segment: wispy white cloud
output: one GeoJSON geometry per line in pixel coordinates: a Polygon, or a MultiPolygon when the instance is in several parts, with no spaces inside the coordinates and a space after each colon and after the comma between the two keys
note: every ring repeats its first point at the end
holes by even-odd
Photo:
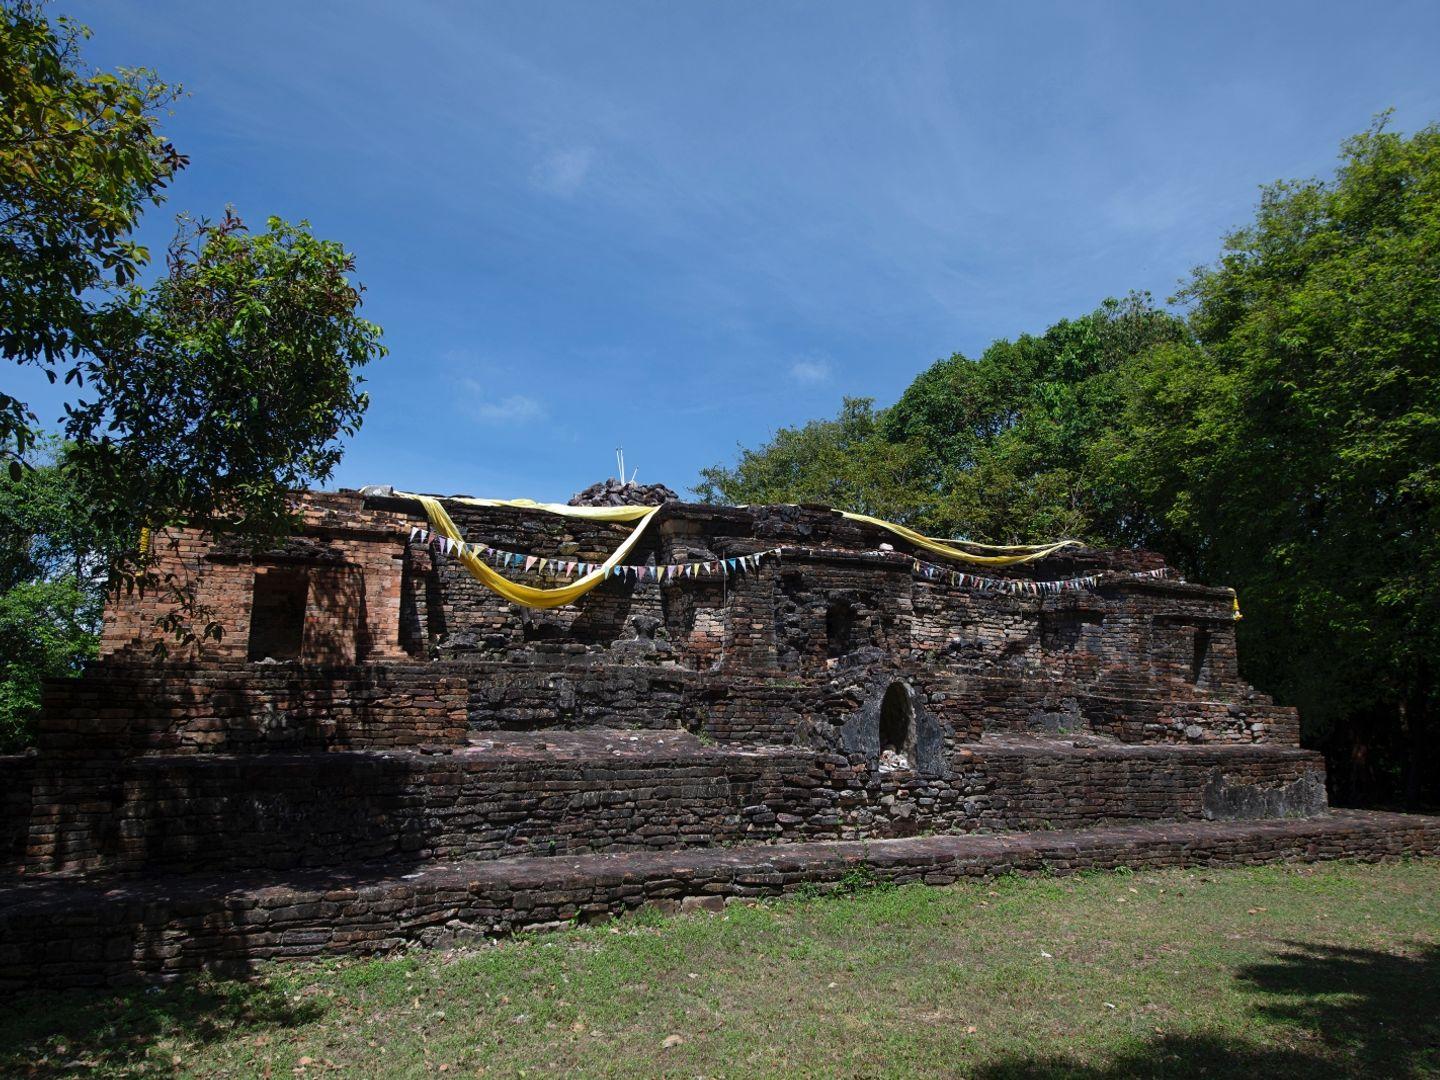
{"type": "Polygon", "coordinates": [[[833,373],[833,366],[827,358],[811,358],[799,359],[793,363],[790,369],[790,375],[796,382],[809,385],[816,385],[828,382],[831,378],[833,373]]]}
{"type": "Polygon", "coordinates": [[[463,412],[482,423],[499,426],[519,424],[542,419],[547,416],[547,410],[543,402],[526,394],[514,393],[497,396],[489,385],[473,378],[458,379],[461,394],[457,403],[463,412]]]}
{"type": "Polygon", "coordinates": [[[544,405],[535,399],[521,394],[512,394],[496,400],[478,401],[471,406],[470,411],[476,418],[486,423],[499,424],[516,424],[542,418],[547,414],[544,405]]]}
{"type": "Polygon", "coordinates": [[[553,151],[544,156],[535,166],[532,172],[532,183],[541,190],[566,199],[575,195],[586,181],[595,159],[595,150],[589,146],[574,146],[553,151]]]}

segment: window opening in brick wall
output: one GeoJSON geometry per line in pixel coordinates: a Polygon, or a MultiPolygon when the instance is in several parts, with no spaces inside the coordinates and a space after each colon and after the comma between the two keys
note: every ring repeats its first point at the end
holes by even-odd
{"type": "Polygon", "coordinates": [[[295,660],[300,657],[304,634],[308,581],[304,568],[263,567],[257,569],[255,577],[248,651],[248,660],[255,661],[268,659],[280,661],[295,660]]]}
{"type": "Polygon", "coordinates": [[[853,651],[854,626],[855,616],[853,607],[847,601],[835,601],[827,607],[826,618],[827,658],[838,658],[853,651]]]}

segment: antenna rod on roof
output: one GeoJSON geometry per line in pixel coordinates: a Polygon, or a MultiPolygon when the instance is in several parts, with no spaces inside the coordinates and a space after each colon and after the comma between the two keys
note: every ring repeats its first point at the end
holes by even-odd
{"type": "Polygon", "coordinates": [[[623,447],[616,447],[616,453],[617,467],[618,471],[617,476],[622,485],[625,481],[625,467],[624,462],[623,447]]]}

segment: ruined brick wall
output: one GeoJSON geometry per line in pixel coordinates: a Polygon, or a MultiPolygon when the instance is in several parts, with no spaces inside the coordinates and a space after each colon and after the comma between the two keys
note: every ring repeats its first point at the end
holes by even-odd
{"type": "MultiPolygon", "coordinates": [[[[440,656],[477,658],[606,652],[623,661],[667,662],[695,670],[809,672],[851,649],[871,647],[921,663],[943,663],[963,671],[1041,664],[1050,675],[1114,695],[1141,686],[1190,697],[1234,694],[1238,687],[1228,592],[1164,582],[1111,582],[1098,590],[1040,598],[982,592],[911,574],[910,553],[878,551],[897,537],[831,514],[794,507],[722,508],[675,505],[653,524],[628,561],[658,563],[717,559],[783,547],[784,554],[753,575],[669,583],[610,580],[575,604],[544,612],[514,607],[470,578],[457,559],[404,544],[410,524],[424,524],[417,505],[405,499],[367,499],[345,492],[304,496],[301,534],[280,548],[255,557],[186,530],[157,538],[158,571],[197,584],[197,602],[213,611],[226,631],[222,641],[201,643],[199,657],[224,662],[295,651],[268,627],[297,595],[266,583],[300,582],[306,613],[300,659],[336,663],[440,656]]],[[[507,550],[589,562],[603,561],[633,527],[513,509],[450,504],[452,516],[467,538],[507,550]]],[[[147,657],[168,599],[154,594],[118,598],[108,612],[101,655],[147,657]]],[[[1159,560],[1145,553],[1080,551],[992,574],[1020,578],[1156,568],[1159,560]]],[[[525,579],[543,585],[559,581],[530,573],[525,579]]]]}
{"type": "Polygon", "coordinates": [[[0,867],[13,863],[23,856],[31,815],[31,792],[33,759],[25,755],[0,755],[0,867]]]}
{"type": "Polygon", "coordinates": [[[337,865],[379,858],[477,859],[619,850],[907,836],[930,830],[950,833],[1089,826],[1114,822],[1309,815],[1324,809],[1323,770],[1319,757],[1302,751],[1086,749],[1057,745],[969,747],[954,752],[948,777],[877,771],[859,758],[794,750],[726,751],[680,742],[656,754],[656,744],[567,742],[547,750],[545,740],[496,737],[493,743],[471,753],[436,757],[394,754],[271,755],[128,759],[112,768],[107,814],[85,806],[52,807],[46,793],[74,781],[39,772],[26,862],[34,870],[104,869],[111,872],[337,865]]]}
{"type": "MultiPolygon", "coordinates": [[[[238,663],[264,656],[333,663],[422,661],[471,665],[471,716],[478,728],[510,723],[494,715],[566,710],[536,699],[529,676],[487,666],[500,661],[519,667],[607,663],[614,677],[585,676],[577,701],[597,719],[615,690],[614,723],[655,726],[627,693],[627,670],[642,666],[697,673],[708,681],[670,714],[664,685],[650,680],[662,718],[728,739],[794,744],[806,739],[806,721],[834,717],[823,683],[843,664],[860,655],[910,681],[960,680],[964,707],[997,731],[1085,730],[1131,742],[1263,742],[1296,745],[1298,721],[1246,686],[1237,671],[1230,591],[1123,574],[1160,566],[1153,554],[1081,550],[991,575],[1050,578],[1099,573],[1099,587],[1044,596],[979,590],[915,571],[912,552],[880,549],[898,538],[833,514],[795,507],[724,508],[674,505],[658,518],[628,561],[658,563],[716,559],[779,549],[759,570],[718,580],[608,581],[573,605],[542,612],[512,606],[471,578],[456,558],[406,543],[410,526],[424,522],[413,500],[341,494],[306,496],[303,532],[281,548],[254,558],[181,533],[172,552],[174,566],[199,577],[199,599],[217,610],[228,633],[193,655],[205,663],[238,663]],[[507,702],[502,686],[526,694],[526,702],[507,702]]],[[[521,510],[451,503],[452,516],[467,538],[508,550],[588,562],[602,562],[632,527],[521,510]]],[[[140,659],[155,597],[114,604],[106,632],[106,656],[140,659]]]]}
{"type": "MultiPolygon", "coordinates": [[[[66,902],[40,892],[0,911],[0,991],[55,987],[124,986],[191,975],[203,969],[233,976],[251,974],[262,961],[381,954],[413,944],[441,946],[580,921],[596,921],[647,906],[667,911],[721,907],[728,898],[752,899],[840,885],[857,870],[854,858],[802,850],[768,852],[760,866],[727,850],[688,854],[683,876],[660,854],[622,866],[538,858],[496,867],[436,868],[409,878],[375,881],[337,880],[333,874],[296,875],[282,884],[206,879],[178,892],[170,881],[103,895],[99,888],[66,902]]],[[[1163,830],[1101,830],[1083,833],[1039,831],[1026,836],[967,841],[961,851],[946,837],[919,837],[865,853],[861,866],[878,881],[943,885],[1011,873],[1065,875],[1084,871],[1192,866],[1245,866],[1280,861],[1355,858],[1371,861],[1440,854],[1440,822],[1422,817],[1337,817],[1260,825],[1179,825],[1163,830]]]]}
{"type": "Polygon", "coordinates": [[[81,678],[48,680],[44,690],[44,713],[36,744],[43,754],[84,758],[96,754],[199,753],[264,753],[289,750],[390,749],[463,743],[468,733],[466,679],[437,674],[427,666],[417,664],[351,667],[232,664],[227,666],[187,664],[158,666],[102,664],[92,668],[81,678]]]}
{"type": "Polygon", "coordinates": [[[917,578],[909,623],[915,660],[978,675],[1045,672],[1048,680],[1111,696],[1161,693],[1181,699],[1233,700],[1251,692],[1238,674],[1230,591],[1185,583],[1145,579],[1111,579],[1092,589],[1041,597],[997,594],[917,578]]]}
{"type": "MultiPolygon", "coordinates": [[[[204,615],[195,629],[212,619],[219,624],[223,636],[183,646],[159,628],[158,621],[175,607],[168,589],[116,593],[107,602],[100,646],[100,657],[135,662],[153,661],[156,645],[164,645],[169,660],[240,661],[250,659],[257,576],[270,574],[296,581],[303,598],[302,659],[315,663],[348,663],[409,658],[400,640],[403,550],[395,537],[402,537],[407,518],[393,512],[368,508],[352,493],[306,493],[298,502],[302,532],[280,547],[257,555],[193,529],[166,530],[152,540],[156,577],[193,590],[195,604],[204,615]]],[[[262,630],[259,635],[262,652],[273,637],[262,630]]],[[[273,599],[268,611],[278,610],[273,599]]]]}

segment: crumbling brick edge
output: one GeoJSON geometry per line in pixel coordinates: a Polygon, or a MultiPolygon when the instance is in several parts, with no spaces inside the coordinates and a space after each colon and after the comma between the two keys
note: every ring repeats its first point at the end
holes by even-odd
{"type": "Polygon", "coordinates": [[[873,881],[942,885],[1008,873],[1060,875],[1117,868],[1218,867],[1351,858],[1368,862],[1440,854],[1440,817],[1336,810],[1322,817],[1302,820],[1151,825],[983,836],[935,836],[865,842],[808,843],[776,847],[504,860],[423,867],[384,865],[338,873],[311,872],[280,883],[231,877],[179,878],[104,886],[54,878],[0,887],[0,993],[44,988],[113,986],[171,980],[203,969],[229,976],[248,975],[263,961],[383,954],[411,945],[444,947],[496,936],[601,920],[646,906],[670,910],[722,907],[727,901],[779,896],[806,888],[832,886],[860,871],[873,881]]]}

